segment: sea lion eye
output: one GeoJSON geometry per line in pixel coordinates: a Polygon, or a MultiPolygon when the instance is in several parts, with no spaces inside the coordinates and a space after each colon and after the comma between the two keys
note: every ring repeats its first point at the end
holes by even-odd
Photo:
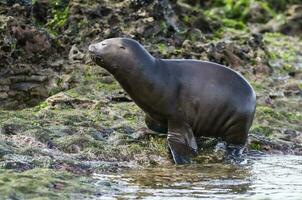
{"type": "Polygon", "coordinates": [[[122,49],[127,49],[125,47],[121,45],[122,46],[118,46],[122,49]]]}

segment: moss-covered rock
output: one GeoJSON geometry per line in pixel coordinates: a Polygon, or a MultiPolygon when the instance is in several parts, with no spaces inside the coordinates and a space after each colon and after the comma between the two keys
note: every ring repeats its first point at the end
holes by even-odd
{"type": "Polygon", "coordinates": [[[64,172],[59,172],[54,170],[37,168],[35,169],[26,171],[26,172],[19,173],[9,170],[1,170],[0,183],[0,188],[1,197],[5,199],[56,199],[61,198],[59,199],[81,198],[88,197],[93,195],[98,196],[96,188],[94,188],[89,184],[85,178],[74,177],[72,174],[64,172]]]}

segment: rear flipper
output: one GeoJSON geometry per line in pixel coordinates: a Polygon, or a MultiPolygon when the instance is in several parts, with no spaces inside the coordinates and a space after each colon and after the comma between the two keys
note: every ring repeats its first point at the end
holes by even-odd
{"type": "Polygon", "coordinates": [[[227,145],[227,151],[228,155],[234,156],[236,157],[240,157],[242,155],[245,148],[245,145],[227,145]]]}
{"type": "Polygon", "coordinates": [[[172,154],[175,163],[178,164],[187,164],[191,163],[191,158],[197,154],[197,144],[195,138],[191,129],[190,126],[183,122],[169,121],[168,134],[167,141],[168,139],[168,144],[172,154]]]}
{"type": "Polygon", "coordinates": [[[233,162],[237,163],[241,163],[245,161],[245,158],[243,153],[245,149],[245,145],[234,145],[228,144],[227,147],[227,154],[229,159],[233,162]]]}
{"type": "Polygon", "coordinates": [[[226,133],[226,137],[224,138],[227,144],[227,148],[228,158],[235,162],[236,163],[241,163],[244,159],[244,155],[243,153],[245,149],[248,136],[248,125],[247,127],[246,123],[240,123],[239,125],[233,126],[228,130],[228,133],[226,133]]]}

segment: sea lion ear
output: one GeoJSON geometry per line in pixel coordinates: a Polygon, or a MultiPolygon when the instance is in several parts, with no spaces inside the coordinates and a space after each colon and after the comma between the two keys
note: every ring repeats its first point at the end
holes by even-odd
{"type": "Polygon", "coordinates": [[[120,45],[119,48],[123,49],[127,49],[122,45],[120,45]]]}

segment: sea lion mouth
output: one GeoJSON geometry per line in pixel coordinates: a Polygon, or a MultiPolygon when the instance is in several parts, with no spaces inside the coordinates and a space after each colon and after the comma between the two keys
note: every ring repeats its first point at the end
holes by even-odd
{"type": "Polygon", "coordinates": [[[90,56],[93,61],[95,62],[99,62],[103,63],[104,61],[102,57],[95,54],[91,54],[90,56]]]}
{"type": "Polygon", "coordinates": [[[99,55],[98,54],[98,50],[96,46],[97,45],[91,44],[93,45],[89,45],[88,49],[90,56],[94,62],[99,61],[103,62],[103,58],[99,55]]]}

